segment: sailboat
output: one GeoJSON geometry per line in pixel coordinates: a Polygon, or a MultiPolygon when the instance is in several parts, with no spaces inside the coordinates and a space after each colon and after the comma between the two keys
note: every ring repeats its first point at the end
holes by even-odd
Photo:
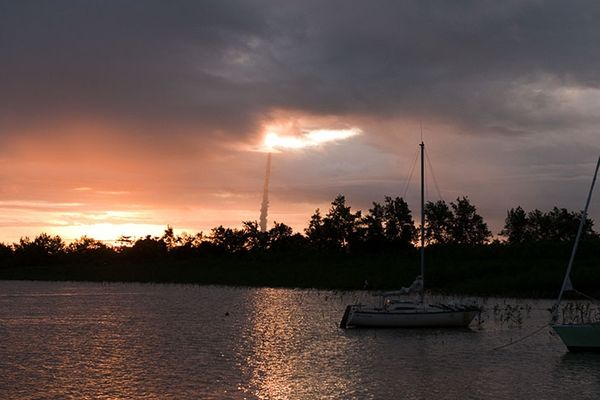
{"type": "Polygon", "coordinates": [[[421,205],[420,260],[421,272],[410,287],[382,293],[379,298],[379,304],[375,306],[367,306],[359,304],[347,305],[339,327],[343,329],[352,327],[425,328],[448,328],[467,327],[481,310],[477,305],[448,304],[428,304],[424,302],[425,287],[424,282],[425,273],[424,264],[424,223],[425,219],[424,210],[424,152],[425,146],[422,141],[420,145],[421,171],[421,205]],[[405,295],[409,295],[417,292],[420,297],[417,301],[406,299],[405,295]]]}
{"type": "Polygon", "coordinates": [[[551,326],[567,347],[569,351],[575,352],[582,351],[600,351],[600,322],[591,321],[575,323],[557,323],[559,308],[564,292],[574,290],[570,279],[570,275],[573,263],[586,219],[588,210],[600,165],[600,157],[599,157],[594,174],[584,209],[582,213],[577,233],[561,289],[558,297],[553,309],[553,319],[555,323],[551,326]]]}

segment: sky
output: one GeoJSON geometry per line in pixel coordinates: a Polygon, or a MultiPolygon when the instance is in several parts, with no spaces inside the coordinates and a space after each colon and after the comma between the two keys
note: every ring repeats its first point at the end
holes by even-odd
{"type": "MultiPolygon", "coordinates": [[[[600,149],[600,50],[600,3],[593,1],[274,1],[92,1],[21,1],[0,1],[0,243],[46,232],[71,240],[84,235],[109,240],[122,235],[160,234],[169,224],[179,231],[208,233],[215,226],[239,227],[242,221],[259,219],[267,150],[272,152],[268,223],[283,222],[302,232],[315,208],[326,210],[336,194],[344,194],[350,207],[364,211],[387,196],[404,196],[417,217],[419,192],[416,172],[409,178],[422,133],[432,167],[428,169],[427,199],[451,201],[466,195],[497,234],[510,207],[547,210],[554,206],[581,210],[600,149]],[[329,132],[328,140],[307,140],[320,132],[329,132]],[[303,145],[284,149],[285,140],[299,141],[303,145]]],[[[600,222],[600,199],[592,203],[590,216],[600,222]]]]}

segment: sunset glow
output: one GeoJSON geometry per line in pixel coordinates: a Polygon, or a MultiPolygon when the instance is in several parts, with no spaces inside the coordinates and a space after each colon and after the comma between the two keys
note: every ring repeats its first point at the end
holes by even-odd
{"type": "MultiPolygon", "coordinates": [[[[269,199],[269,222],[285,223],[302,233],[316,207],[323,211],[337,194],[344,194],[354,209],[366,210],[385,196],[406,195],[414,212],[419,202],[407,182],[422,131],[442,194],[448,202],[465,194],[477,205],[495,232],[501,231],[508,208],[546,209],[556,206],[575,210],[581,208],[576,194],[585,190],[587,174],[599,150],[597,127],[600,91],[597,87],[596,30],[600,29],[585,6],[548,5],[541,14],[534,4],[466,7],[449,2],[433,6],[395,2],[379,7],[315,7],[309,2],[277,3],[277,9],[251,1],[240,4],[194,2],[182,8],[163,1],[142,7],[120,2],[59,2],[13,2],[2,9],[0,29],[8,39],[2,44],[3,66],[0,83],[0,242],[9,243],[44,232],[56,232],[72,240],[83,234],[110,241],[121,235],[158,235],[168,225],[191,232],[208,232],[215,226],[240,227],[243,221],[259,220],[266,153],[274,153],[269,199]],[[542,32],[556,32],[562,39],[545,47],[542,32]],[[556,26],[548,15],[568,16],[564,25],[556,26]],[[420,38],[417,46],[407,37],[420,38]]],[[[600,209],[591,207],[591,217],[600,219],[600,209]]]]}
{"type": "Polygon", "coordinates": [[[0,400],[56,398],[187,399],[304,399],[483,398],[594,398],[600,393],[599,362],[562,354],[569,350],[600,350],[600,310],[593,301],[600,287],[600,247],[600,1],[292,1],[236,0],[232,1],[0,0],[0,400]],[[562,333],[572,330],[573,346],[559,343],[562,333]]]}
{"type": "Polygon", "coordinates": [[[84,236],[89,237],[106,242],[115,242],[120,236],[128,237],[133,240],[144,237],[147,235],[156,236],[161,236],[167,226],[163,225],[132,223],[109,223],[105,222],[101,223],[80,225],[72,225],[61,227],[57,227],[50,229],[51,233],[57,234],[69,241],[84,236]]]}
{"type": "Polygon", "coordinates": [[[351,128],[349,129],[322,129],[308,130],[303,132],[297,136],[283,135],[273,132],[267,133],[264,140],[264,148],[270,151],[274,150],[289,149],[300,149],[308,147],[313,147],[330,142],[342,140],[361,134],[363,132],[358,128],[351,128]]]}

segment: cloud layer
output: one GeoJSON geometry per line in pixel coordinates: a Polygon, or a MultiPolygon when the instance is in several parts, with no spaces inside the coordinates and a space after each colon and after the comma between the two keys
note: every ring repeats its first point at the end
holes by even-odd
{"type": "MultiPolygon", "coordinates": [[[[308,1],[294,2],[262,1],[54,1],[1,2],[0,6],[0,159],[4,201],[70,202],[75,187],[90,187],[99,192],[129,192],[125,201],[151,208],[227,209],[232,205],[212,193],[232,193],[237,210],[258,209],[263,159],[247,151],[260,145],[268,124],[303,120],[324,129],[356,127],[364,132],[361,138],[326,150],[290,155],[277,165],[274,159],[273,208],[280,195],[282,217],[307,219],[306,212],[340,192],[352,194],[360,208],[368,206],[367,196],[389,194],[404,182],[422,121],[428,142],[441,150],[435,158],[450,201],[455,193],[471,194],[488,214],[499,222],[506,208],[520,202],[541,207],[559,202],[577,209],[576,197],[565,189],[580,193],[600,143],[595,127],[599,123],[600,89],[600,24],[600,4],[592,1],[430,1],[308,1]],[[500,196],[490,194],[489,183],[504,185],[500,196]],[[285,177],[285,183],[277,183],[277,173],[285,177]],[[554,191],[563,181],[574,182],[554,191]]],[[[94,209],[116,205],[100,195],[93,198],[94,209]]],[[[163,224],[164,215],[152,222],[163,224]]],[[[236,218],[244,212],[230,211],[236,218]]]]}
{"type": "Polygon", "coordinates": [[[76,1],[32,2],[3,2],[0,30],[3,57],[0,102],[3,120],[83,116],[118,118],[169,127],[202,124],[204,135],[215,131],[249,135],[269,110],[282,108],[318,114],[418,115],[423,118],[441,118],[469,126],[507,132],[520,132],[557,122],[547,119],[569,95],[557,91],[561,88],[597,88],[599,83],[600,53],[595,50],[599,34],[600,5],[594,2],[525,1],[491,2],[373,2],[319,1],[290,2],[258,1],[156,2],[122,1],[80,2],[76,1]]]}

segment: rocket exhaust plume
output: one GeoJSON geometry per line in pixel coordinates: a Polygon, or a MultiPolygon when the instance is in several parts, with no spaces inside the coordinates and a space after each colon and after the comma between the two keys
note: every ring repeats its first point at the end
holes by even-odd
{"type": "Polygon", "coordinates": [[[300,149],[319,146],[328,143],[343,140],[363,133],[359,128],[354,127],[346,129],[302,129],[299,134],[292,135],[280,134],[275,131],[268,129],[263,144],[262,151],[268,151],[267,158],[266,171],[263,192],[263,197],[260,212],[259,226],[262,233],[267,231],[267,218],[269,201],[268,197],[269,191],[270,173],[272,152],[278,152],[282,149],[300,149]]]}
{"type": "Polygon", "coordinates": [[[271,169],[271,153],[269,152],[267,156],[267,159],[265,176],[262,202],[260,212],[260,221],[259,223],[261,232],[267,232],[267,218],[269,201],[268,197],[269,193],[270,169],[271,169]]]}

